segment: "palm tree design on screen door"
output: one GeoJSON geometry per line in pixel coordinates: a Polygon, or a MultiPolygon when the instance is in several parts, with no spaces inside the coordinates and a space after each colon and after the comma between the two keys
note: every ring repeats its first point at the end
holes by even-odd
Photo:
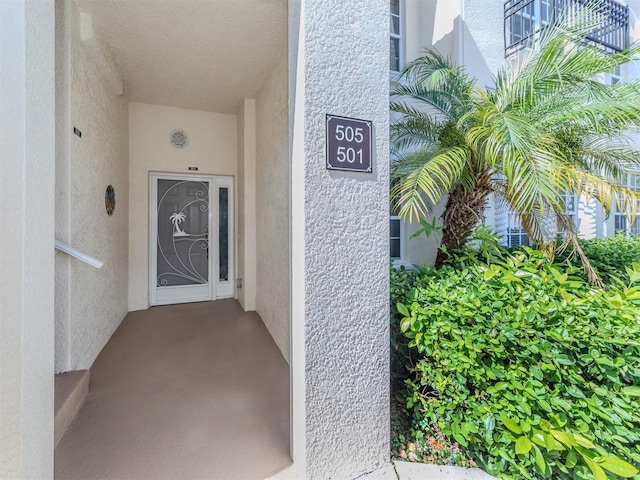
{"type": "Polygon", "coordinates": [[[187,218],[183,212],[177,212],[170,215],[170,220],[173,224],[175,228],[175,232],[173,234],[174,237],[183,236],[189,236],[185,231],[181,230],[179,225],[187,218]]]}

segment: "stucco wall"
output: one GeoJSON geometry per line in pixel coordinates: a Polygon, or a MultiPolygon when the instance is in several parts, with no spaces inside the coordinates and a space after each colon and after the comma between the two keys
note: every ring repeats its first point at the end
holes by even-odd
{"type": "Polygon", "coordinates": [[[401,5],[402,19],[403,23],[401,32],[404,49],[404,61],[409,62],[422,55],[426,47],[433,47],[446,56],[455,57],[457,41],[455,37],[454,26],[460,15],[460,2],[447,0],[405,0],[401,5]]]}
{"type": "Polygon", "coordinates": [[[288,121],[287,59],[286,50],[275,65],[257,99],[256,108],[257,141],[256,146],[256,262],[256,311],[260,315],[286,360],[289,361],[289,228],[288,121]]]}
{"type": "Polygon", "coordinates": [[[199,167],[198,174],[208,174],[237,176],[237,116],[224,114],[131,102],[129,106],[129,185],[130,199],[129,222],[129,311],[149,308],[148,291],[149,259],[149,171],[183,173],[189,173],[188,166],[199,167]],[[190,137],[187,148],[177,149],[170,144],[170,134],[177,129],[182,129],[190,137]]]}
{"type": "MultiPolygon", "coordinates": [[[[56,85],[56,119],[55,123],[56,133],[55,202],[55,234],[58,239],[70,244],[70,143],[71,139],[70,102],[70,45],[71,33],[70,24],[72,3],[64,0],[56,0],[55,5],[56,22],[55,31],[56,63],[55,67],[56,85]]],[[[55,257],[55,372],[68,371],[70,363],[70,271],[71,257],[58,251],[55,257]]]]}
{"type": "MultiPolygon", "coordinates": [[[[389,306],[388,151],[389,5],[387,0],[356,0],[349,2],[309,2],[301,11],[298,68],[296,91],[304,95],[296,100],[292,170],[293,232],[299,232],[300,222],[304,223],[303,236],[291,240],[304,246],[301,256],[297,248],[292,249],[292,279],[303,278],[303,284],[292,282],[292,299],[304,297],[304,318],[295,304],[292,326],[304,321],[306,465],[308,478],[353,478],[386,462],[389,456],[389,337],[388,324],[389,306]],[[374,126],[374,172],[370,174],[328,172],[325,166],[325,117],[327,113],[371,120],[374,126]],[[296,137],[298,122],[304,123],[304,138],[296,137]],[[300,140],[305,148],[298,149],[300,140]]],[[[297,404],[294,388],[294,409],[297,404]]]]}
{"type": "Polygon", "coordinates": [[[116,94],[104,79],[111,72],[101,72],[89,57],[80,37],[78,11],[58,2],[57,7],[68,13],[57,16],[65,22],[64,28],[69,34],[69,76],[58,70],[58,118],[66,128],[58,131],[58,156],[56,166],[60,172],[57,182],[60,211],[56,212],[56,226],[61,228],[60,237],[78,249],[103,261],[104,265],[99,271],[77,260],[68,260],[57,254],[56,301],[56,372],[89,368],[127,312],[128,172],[128,120],[126,99],[116,94]],[[110,183],[116,191],[116,207],[112,216],[107,215],[104,202],[105,190],[110,183]],[[71,134],[74,126],[81,131],[81,137],[71,134]]]}
{"type": "Polygon", "coordinates": [[[2,94],[0,100],[0,197],[3,207],[0,211],[0,261],[1,269],[0,286],[0,479],[37,479],[53,477],[53,437],[54,275],[54,190],[55,140],[54,7],[52,2],[28,1],[0,2],[0,65],[2,94]]]}
{"type": "Polygon", "coordinates": [[[493,86],[492,76],[504,62],[504,50],[503,21],[504,17],[503,2],[480,2],[469,0],[464,0],[463,18],[464,22],[461,48],[463,52],[462,64],[466,67],[467,72],[477,78],[477,84],[482,87],[493,86]]]}
{"type": "Polygon", "coordinates": [[[237,240],[238,244],[237,267],[237,277],[242,279],[242,287],[237,290],[237,298],[245,311],[255,311],[256,307],[256,101],[252,99],[244,99],[238,113],[238,166],[237,189],[238,206],[237,211],[237,240]]]}

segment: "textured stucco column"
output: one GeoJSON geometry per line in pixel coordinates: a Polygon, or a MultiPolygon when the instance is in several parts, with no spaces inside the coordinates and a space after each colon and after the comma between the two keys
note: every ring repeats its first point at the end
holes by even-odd
{"type": "Polygon", "coordinates": [[[54,182],[55,148],[54,3],[35,0],[0,1],[0,189],[0,269],[0,478],[44,479],[53,477],[54,313],[54,182]]]}
{"type": "Polygon", "coordinates": [[[238,114],[238,177],[237,181],[238,211],[238,222],[237,231],[239,236],[238,245],[238,272],[236,276],[243,279],[242,288],[236,290],[239,301],[245,311],[256,311],[256,305],[256,101],[252,99],[244,99],[238,114]]]}
{"type": "Polygon", "coordinates": [[[389,296],[388,195],[389,5],[387,0],[355,0],[348,2],[307,1],[290,1],[290,63],[296,72],[290,72],[292,125],[292,164],[291,168],[292,216],[292,451],[294,463],[304,462],[306,478],[352,478],[387,462],[389,454],[389,401],[388,330],[389,296]],[[374,169],[372,174],[329,172],[325,167],[325,117],[327,113],[373,121],[374,169]]]}

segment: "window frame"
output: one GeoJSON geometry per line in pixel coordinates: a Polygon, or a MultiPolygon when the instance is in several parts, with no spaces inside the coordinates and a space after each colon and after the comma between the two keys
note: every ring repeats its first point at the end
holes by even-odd
{"type": "Polygon", "coordinates": [[[390,36],[390,62],[389,67],[391,75],[398,74],[400,73],[403,67],[404,60],[404,56],[403,35],[404,31],[403,25],[404,11],[403,0],[390,0],[390,24],[389,22],[390,30],[389,32],[390,36]],[[391,65],[391,42],[397,41],[398,47],[398,68],[396,71],[391,65]],[[391,28],[394,16],[398,18],[398,33],[394,33],[391,28]],[[391,7],[392,1],[397,1],[398,7],[398,13],[397,15],[391,11],[391,7]]]}
{"type": "Polygon", "coordinates": [[[398,216],[391,213],[389,217],[389,243],[390,247],[389,252],[390,258],[394,260],[400,260],[404,259],[404,239],[405,235],[404,228],[404,222],[398,216]],[[398,241],[399,247],[399,256],[391,256],[391,242],[395,240],[398,241]],[[392,236],[391,225],[391,221],[397,221],[399,225],[399,236],[397,237],[392,236]]]}
{"type": "Polygon", "coordinates": [[[504,245],[508,247],[527,246],[531,246],[531,241],[522,225],[518,214],[508,207],[507,216],[507,223],[506,232],[504,240],[504,245]],[[516,236],[518,237],[517,243],[512,243],[512,237],[516,236]]]}
{"type": "MultiPolygon", "coordinates": [[[[621,211],[618,206],[618,201],[614,202],[613,215],[613,229],[614,235],[621,233],[637,235],[640,234],[640,208],[636,210],[635,220],[632,225],[626,211],[621,211]]],[[[640,172],[633,173],[627,173],[626,185],[636,191],[640,191],[640,172]],[[632,177],[633,179],[633,185],[632,182],[632,177]]],[[[637,200],[638,203],[638,207],[640,207],[640,200],[637,200]]]]}
{"type": "MultiPolygon", "coordinates": [[[[503,32],[505,57],[509,57],[518,51],[529,46],[531,42],[535,41],[535,34],[548,25],[564,11],[574,11],[581,8],[585,2],[581,0],[505,0],[504,5],[504,21],[503,32]],[[531,32],[525,26],[532,28],[531,32]]],[[[591,45],[610,53],[621,52],[630,45],[630,10],[628,5],[622,3],[618,0],[605,0],[602,6],[602,12],[606,19],[605,25],[596,28],[589,33],[584,40],[585,44],[591,45]]]]}

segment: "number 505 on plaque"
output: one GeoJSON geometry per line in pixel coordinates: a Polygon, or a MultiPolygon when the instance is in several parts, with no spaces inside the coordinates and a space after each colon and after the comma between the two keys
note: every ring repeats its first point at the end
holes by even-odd
{"type": "Polygon", "coordinates": [[[370,173],[372,172],[372,121],[326,114],[326,169],[333,170],[352,171],[370,173]]]}

